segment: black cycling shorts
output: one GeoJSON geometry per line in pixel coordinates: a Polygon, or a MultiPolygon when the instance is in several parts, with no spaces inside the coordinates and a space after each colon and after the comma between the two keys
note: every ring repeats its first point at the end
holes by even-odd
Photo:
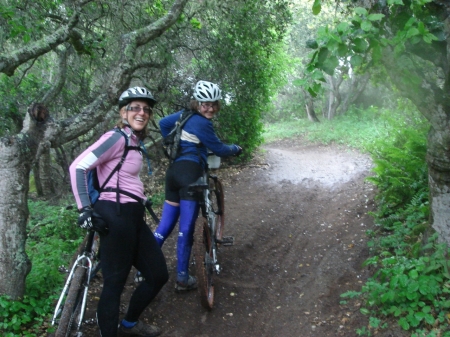
{"type": "Polygon", "coordinates": [[[199,163],[188,160],[181,160],[183,161],[174,162],[168,169],[166,173],[165,186],[165,199],[172,202],[179,203],[181,199],[186,200],[191,200],[195,201],[198,200],[198,196],[188,192],[188,185],[196,181],[203,173],[203,168],[199,163]]]}

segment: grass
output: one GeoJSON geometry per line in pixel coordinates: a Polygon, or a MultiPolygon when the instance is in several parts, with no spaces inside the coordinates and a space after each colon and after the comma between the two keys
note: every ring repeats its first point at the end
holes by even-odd
{"type": "Polygon", "coordinates": [[[385,124],[384,117],[389,114],[394,114],[390,111],[383,111],[373,107],[367,110],[353,109],[346,114],[337,116],[332,120],[323,119],[318,123],[314,123],[306,119],[297,119],[289,121],[283,121],[266,125],[265,124],[263,137],[265,142],[269,143],[280,139],[300,137],[306,141],[313,143],[332,144],[339,144],[355,148],[365,152],[369,144],[373,143],[380,138],[389,137],[389,133],[394,131],[385,124]]]}

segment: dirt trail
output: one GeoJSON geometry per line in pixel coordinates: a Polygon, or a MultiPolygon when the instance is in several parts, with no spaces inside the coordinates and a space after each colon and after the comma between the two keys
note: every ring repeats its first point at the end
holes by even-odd
{"type": "MultiPolygon", "coordinates": [[[[340,305],[340,294],[348,290],[359,290],[369,272],[360,265],[368,256],[365,231],[373,226],[373,220],[366,213],[373,209],[374,189],[365,179],[370,173],[371,165],[370,158],[357,152],[330,146],[300,145],[292,140],[273,143],[263,148],[264,154],[245,167],[219,170],[217,174],[223,181],[225,190],[226,216],[225,235],[235,236],[235,246],[221,248],[220,255],[223,269],[215,282],[216,295],[215,308],[209,313],[202,308],[196,291],[183,294],[176,294],[173,289],[176,264],[175,253],[176,239],[174,234],[163,247],[168,263],[171,277],[168,283],[143,315],[144,319],[163,328],[163,337],[294,336],[357,336],[355,329],[367,326],[367,318],[359,313],[358,303],[340,305]]],[[[131,278],[123,297],[128,297],[134,286],[131,278]]],[[[86,330],[85,336],[97,336],[93,325],[86,330]]],[[[386,336],[401,336],[389,331],[379,335],[386,336]]],[[[91,307],[95,308],[95,300],[91,307]]]]}

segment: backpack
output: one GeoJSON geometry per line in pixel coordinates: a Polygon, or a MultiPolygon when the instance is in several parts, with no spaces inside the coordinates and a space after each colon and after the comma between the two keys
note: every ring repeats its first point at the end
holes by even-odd
{"type": "Polygon", "coordinates": [[[164,152],[171,163],[179,156],[181,135],[183,126],[187,121],[195,112],[190,110],[183,110],[179,118],[172,129],[167,136],[163,138],[162,143],[164,152]]]}
{"type": "Polygon", "coordinates": [[[120,132],[123,137],[125,137],[125,147],[121,159],[114,169],[110,173],[101,186],[100,186],[97,173],[97,169],[95,168],[87,172],[87,182],[89,197],[92,205],[94,205],[98,199],[101,192],[117,192],[117,215],[120,215],[120,201],[119,194],[125,195],[143,204],[151,214],[156,223],[159,223],[159,219],[156,216],[151,207],[152,204],[150,200],[141,198],[127,191],[119,189],[119,181],[117,181],[117,187],[115,188],[110,187],[106,188],[105,187],[115,172],[120,170],[130,149],[142,152],[140,153],[147,158],[148,170],[149,176],[152,173],[149,158],[142,141],[140,141],[140,146],[130,146],[128,137],[120,128],[114,128],[114,131],[120,132]]]}

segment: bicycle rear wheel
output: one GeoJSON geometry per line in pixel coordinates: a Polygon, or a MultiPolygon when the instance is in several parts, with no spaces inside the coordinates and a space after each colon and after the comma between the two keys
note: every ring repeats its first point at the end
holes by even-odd
{"type": "Polygon", "coordinates": [[[194,248],[197,282],[202,306],[209,310],[213,309],[214,297],[214,286],[213,281],[214,267],[212,251],[212,241],[208,225],[206,220],[204,217],[200,217],[196,220],[194,236],[194,248]]]}
{"type": "Polygon", "coordinates": [[[87,275],[87,270],[80,266],[75,271],[70,286],[68,290],[67,295],[63,308],[56,332],[55,333],[55,337],[69,337],[72,329],[73,324],[75,320],[81,313],[81,306],[83,291],[83,283],[87,275]]]}
{"type": "Polygon", "coordinates": [[[210,191],[211,189],[210,197],[211,207],[216,217],[216,222],[215,233],[214,233],[216,240],[221,241],[223,237],[225,221],[225,214],[224,193],[222,184],[219,179],[210,181],[210,191]]]}

